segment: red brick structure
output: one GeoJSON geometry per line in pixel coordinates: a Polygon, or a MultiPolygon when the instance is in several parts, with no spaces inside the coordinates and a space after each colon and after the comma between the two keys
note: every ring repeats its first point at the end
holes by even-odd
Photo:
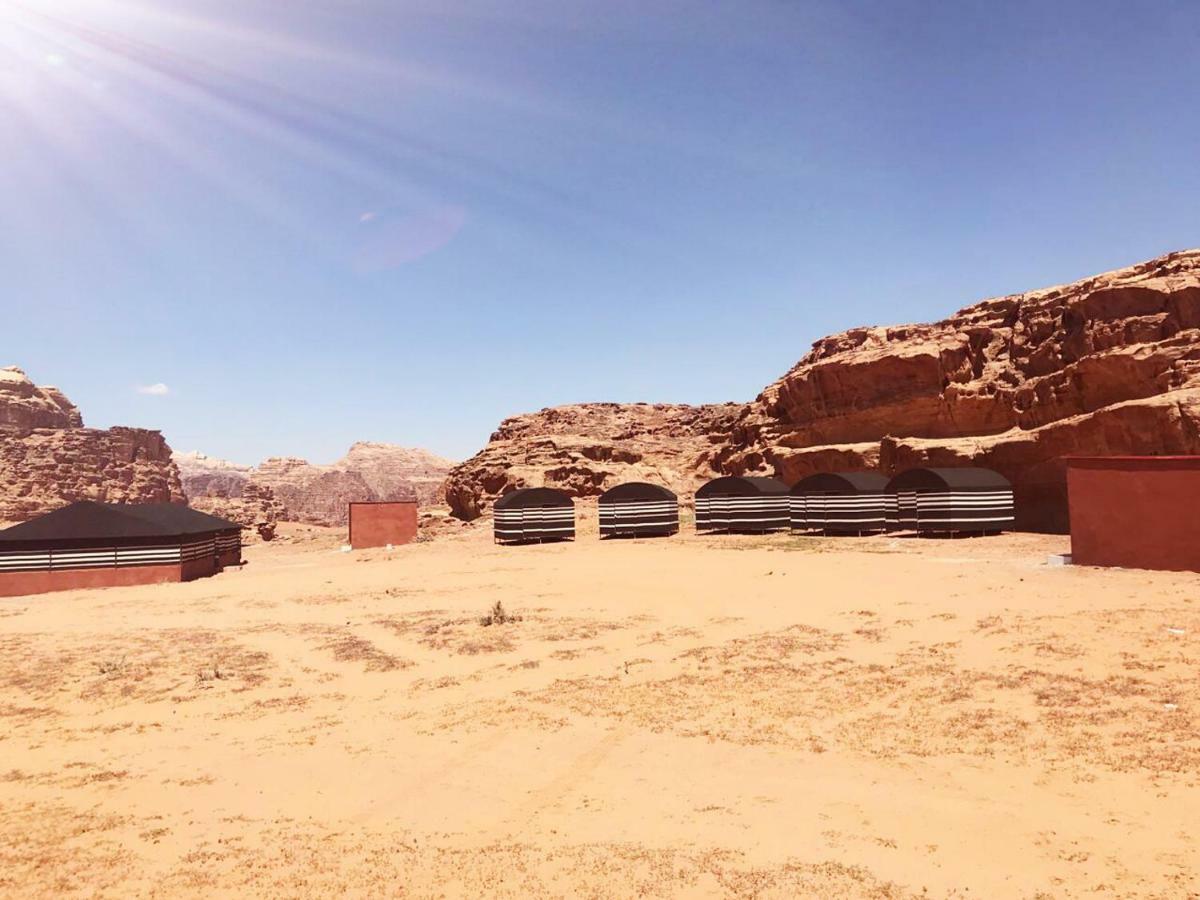
{"type": "Polygon", "coordinates": [[[416,538],[418,531],[418,504],[416,500],[379,502],[350,502],[349,507],[349,527],[350,545],[355,549],[407,544],[416,538]]]}
{"type": "Polygon", "coordinates": [[[240,525],[177,504],[105,504],[83,501],[60,509],[0,532],[0,597],[42,593],[51,591],[187,581],[215,574],[228,566],[241,564],[240,525]]]}
{"type": "Polygon", "coordinates": [[[1151,569],[1200,571],[1200,456],[1115,456],[1068,458],[1067,476],[1073,564],[1151,569]]]}

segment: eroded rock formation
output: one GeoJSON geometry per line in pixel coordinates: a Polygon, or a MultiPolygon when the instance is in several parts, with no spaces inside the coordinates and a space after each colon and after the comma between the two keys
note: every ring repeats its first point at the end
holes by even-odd
{"type": "Polygon", "coordinates": [[[190,498],[190,505],[199,510],[228,519],[241,525],[244,533],[243,540],[254,535],[268,542],[274,539],[278,521],[286,519],[286,510],[283,504],[276,499],[271,488],[251,483],[239,485],[239,494],[232,497],[215,488],[208,494],[190,498]]]}
{"type": "Polygon", "coordinates": [[[622,481],[641,480],[662,484],[680,493],[688,493],[712,473],[708,461],[721,444],[742,408],[739,404],[689,405],[592,403],[551,408],[505,419],[482,451],[450,471],[446,484],[446,499],[456,517],[469,520],[483,514],[497,497],[516,487],[556,487],[576,496],[593,496],[622,481]]]}
{"type": "Polygon", "coordinates": [[[158,431],[121,427],[102,430],[83,427],[79,411],[58,389],[35,386],[19,368],[0,369],[0,520],[21,521],[83,498],[109,502],[185,502],[182,488],[169,446],[158,431]]]}
{"type": "Polygon", "coordinates": [[[451,472],[446,495],[457,516],[472,518],[512,485],[553,485],[584,497],[615,481],[644,476],[677,489],[713,474],[772,474],[790,483],[819,470],[878,468],[889,474],[920,464],[978,464],[999,470],[1015,482],[1019,528],[1059,531],[1067,529],[1064,456],[1084,454],[1149,454],[1200,453],[1200,250],[1183,251],[1070,284],[983,301],[936,323],[854,329],[819,340],[801,361],[748,405],[679,421],[680,435],[669,441],[622,432],[629,417],[638,418],[637,406],[602,404],[554,409],[506,420],[483,451],[451,472]]]}
{"type": "Polygon", "coordinates": [[[252,466],[240,464],[209,456],[197,451],[180,453],[176,452],[173,457],[178,469],[185,494],[193,501],[202,497],[214,497],[237,498],[241,496],[243,488],[253,470],[252,466]]]}
{"type": "Polygon", "coordinates": [[[450,462],[425,450],[380,443],[360,442],[353,445],[345,457],[330,465],[316,465],[298,457],[272,457],[255,467],[220,460],[197,452],[176,455],[187,494],[194,502],[199,498],[237,499],[253,486],[270,492],[274,503],[283,507],[277,519],[324,525],[344,525],[348,520],[349,502],[411,499],[416,498],[424,507],[441,503],[444,479],[451,466],[450,462]]]}
{"type": "Polygon", "coordinates": [[[810,353],[748,406],[712,463],[725,473],[770,472],[789,482],[827,468],[879,468],[888,474],[919,464],[977,464],[997,469],[1015,482],[1019,528],[1061,531],[1067,528],[1064,456],[1087,454],[1163,454],[1200,452],[1200,251],[1184,251],[1066,285],[983,301],[933,324],[855,329],[817,341],[810,353]]]}

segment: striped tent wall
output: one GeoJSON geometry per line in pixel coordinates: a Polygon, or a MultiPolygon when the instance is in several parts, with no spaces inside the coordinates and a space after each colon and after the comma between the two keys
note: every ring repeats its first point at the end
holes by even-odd
{"type": "Polygon", "coordinates": [[[753,477],[727,477],[712,480],[698,490],[695,497],[695,518],[697,531],[730,532],[768,532],[786,530],[790,527],[790,504],[786,486],[774,479],[753,477]]]}
{"type": "Polygon", "coordinates": [[[42,550],[21,550],[0,552],[0,573],[45,571],[175,564],[214,555],[214,542],[210,540],[185,545],[137,546],[42,550]]]}
{"type": "Polygon", "coordinates": [[[926,531],[1001,531],[1011,529],[1014,521],[1014,503],[1013,490],[975,491],[919,492],[916,496],[916,529],[926,531]]]}
{"type": "Polygon", "coordinates": [[[1014,496],[1011,484],[1000,474],[988,469],[972,467],[912,469],[898,475],[889,483],[888,492],[893,499],[889,518],[897,529],[923,532],[968,533],[998,532],[1012,529],[1015,518],[1014,496]]]}
{"type": "Polygon", "coordinates": [[[677,499],[672,492],[659,486],[641,483],[630,483],[615,487],[601,495],[598,501],[600,537],[670,535],[679,531],[679,511],[677,499]]]}
{"type": "Polygon", "coordinates": [[[876,472],[848,472],[844,473],[820,473],[801,480],[792,489],[790,500],[790,524],[793,529],[853,534],[860,534],[887,530],[889,498],[886,492],[887,478],[876,472]]]}
{"type": "Polygon", "coordinates": [[[501,543],[525,543],[572,539],[575,535],[575,516],[574,505],[568,496],[560,491],[544,488],[532,488],[514,491],[500,498],[494,506],[494,541],[501,543]]]}
{"type": "Polygon", "coordinates": [[[811,494],[791,497],[791,528],[798,530],[807,530],[858,533],[886,530],[888,519],[888,497],[882,492],[863,494],[811,494]]]}

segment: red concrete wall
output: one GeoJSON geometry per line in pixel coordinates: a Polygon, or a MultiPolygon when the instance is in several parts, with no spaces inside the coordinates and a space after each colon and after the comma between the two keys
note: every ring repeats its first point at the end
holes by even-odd
{"type": "Polygon", "coordinates": [[[1151,569],[1200,571],[1200,457],[1113,457],[1069,459],[1067,476],[1073,564],[1151,569]]]}
{"type": "Polygon", "coordinates": [[[14,596],[64,590],[127,586],[160,583],[179,582],[181,578],[181,565],[177,563],[165,565],[126,567],[113,567],[73,570],[12,573],[0,574],[0,596],[14,596]]]}
{"type": "Polygon", "coordinates": [[[353,502],[349,506],[349,521],[350,543],[355,549],[384,546],[388,544],[399,545],[408,543],[416,538],[418,530],[418,507],[416,501],[398,501],[394,502],[364,503],[353,502]]]}

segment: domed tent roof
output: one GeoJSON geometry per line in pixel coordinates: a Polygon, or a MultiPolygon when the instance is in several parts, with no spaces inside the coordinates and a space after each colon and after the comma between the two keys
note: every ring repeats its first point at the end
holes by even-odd
{"type": "Polygon", "coordinates": [[[934,490],[965,490],[969,491],[1002,490],[1011,489],[1011,484],[1003,475],[990,469],[978,467],[957,467],[923,468],[919,467],[904,471],[891,479],[886,488],[888,492],[934,490]]]}
{"type": "Polygon", "coordinates": [[[757,476],[725,476],[711,480],[700,487],[696,492],[697,497],[719,495],[752,496],[787,494],[789,490],[784,483],[774,478],[757,476]]]}
{"type": "Polygon", "coordinates": [[[651,501],[666,501],[677,500],[676,495],[665,487],[644,482],[629,482],[612,487],[599,497],[599,503],[614,502],[651,501]]]}
{"type": "Polygon", "coordinates": [[[543,488],[524,488],[515,490],[499,498],[494,505],[494,509],[498,510],[540,507],[553,507],[572,506],[573,502],[567,494],[557,489],[543,488]]]}
{"type": "Polygon", "coordinates": [[[796,495],[810,493],[827,493],[846,494],[883,492],[887,488],[888,478],[880,473],[869,471],[854,472],[824,473],[815,474],[802,479],[792,487],[791,494],[796,495]]]}

